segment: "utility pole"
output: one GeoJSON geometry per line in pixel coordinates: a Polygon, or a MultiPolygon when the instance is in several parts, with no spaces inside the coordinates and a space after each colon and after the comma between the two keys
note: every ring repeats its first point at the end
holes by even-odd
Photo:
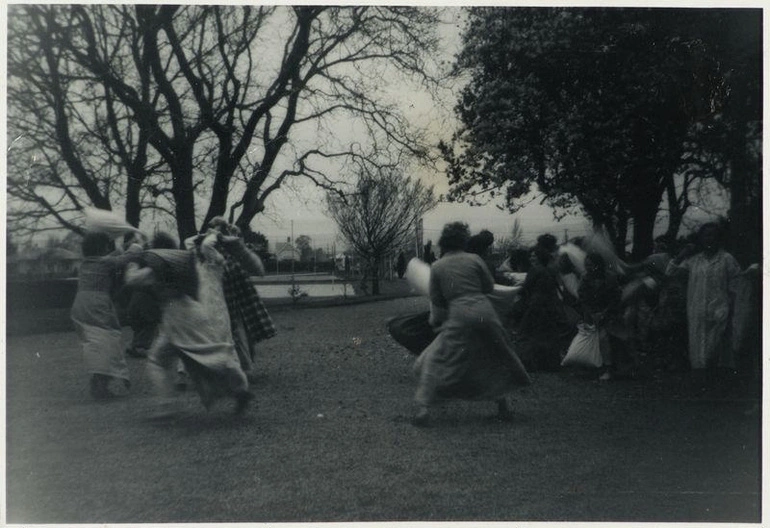
{"type": "Polygon", "coordinates": [[[423,218],[419,218],[416,223],[415,230],[415,241],[416,257],[421,259],[422,254],[423,232],[423,218]]]}
{"type": "Polygon", "coordinates": [[[294,237],[294,223],[292,219],[290,223],[291,225],[291,231],[290,246],[292,258],[291,261],[291,272],[292,286],[294,286],[294,282],[295,278],[294,276],[295,272],[295,260],[294,237]]]}

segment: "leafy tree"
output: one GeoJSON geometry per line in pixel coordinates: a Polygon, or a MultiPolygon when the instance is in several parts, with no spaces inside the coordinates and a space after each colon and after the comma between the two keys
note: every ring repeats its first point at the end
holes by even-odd
{"type": "Polygon", "coordinates": [[[437,204],[432,187],[427,188],[418,180],[413,181],[395,169],[384,169],[372,174],[363,165],[359,170],[355,187],[350,194],[327,193],[327,210],[330,217],[336,222],[341,234],[365,265],[365,273],[371,277],[373,295],[379,294],[379,269],[382,258],[401,247],[412,235],[417,222],[423,215],[434,208],[437,204]]]}
{"type": "Polygon", "coordinates": [[[312,241],[310,237],[306,235],[300,235],[295,241],[295,246],[298,250],[300,254],[300,261],[305,262],[313,259],[313,250],[311,245],[312,241]]]}
{"type": "Polygon", "coordinates": [[[203,224],[216,215],[230,215],[243,230],[261,212],[272,193],[293,180],[305,179],[327,190],[338,186],[337,168],[348,161],[370,165],[371,169],[394,165],[403,154],[425,159],[429,153],[419,131],[414,130],[394,105],[383,76],[434,86],[432,59],[436,46],[437,9],[388,6],[54,5],[27,5],[9,8],[8,40],[9,164],[9,196],[14,199],[8,213],[35,231],[51,218],[59,226],[78,231],[78,214],[86,204],[106,209],[124,204],[128,221],[138,226],[143,208],[174,217],[182,240],[198,230],[197,210],[204,213],[203,224]],[[350,125],[352,139],[335,133],[341,119],[350,125]]]}
{"type": "Polygon", "coordinates": [[[267,261],[270,257],[269,248],[269,242],[266,236],[262,233],[253,231],[249,228],[243,231],[243,237],[245,242],[252,245],[256,249],[258,254],[263,261],[267,261]]]}
{"type": "MultiPolygon", "coordinates": [[[[735,13],[728,10],[704,10],[532,8],[472,8],[456,68],[470,77],[456,108],[462,124],[450,144],[442,144],[442,151],[449,164],[450,198],[476,203],[501,196],[512,213],[520,206],[519,199],[536,186],[552,206],[580,206],[595,223],[605,225],[622,253],[629,228],[633,229],[634,255],[641,256],[651,251],[653,230],[664,193],[676,222],[690,203],[677,194],[676,176],[684,169],[686,157],[702,139],[697,128],[715,117],[714,105],[725,98],[721,90],[731,83],[722,63],[709,33],[735,13]]],[[[680,192],[687,192],[687,186],[679,182],[680,192]]]]}

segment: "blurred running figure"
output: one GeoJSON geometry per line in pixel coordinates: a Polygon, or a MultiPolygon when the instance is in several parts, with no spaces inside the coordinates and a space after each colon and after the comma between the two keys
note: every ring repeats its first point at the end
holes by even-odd
{"type": "Polygon", "coordinates": [[[129,372],[124,353],[121,326],[113,298],[122,282],[122,272],[132,253],[120,254],[114,251],[114,243],[108,234],[97,232],[89,232],[83,237],[82,250],[84,258],[79,270],[78,289],[71,311],[71,317],[82,345],[84,358],[87,370],[90,375],[90,394],[96,399],[103,399],[127,393],[129,386],[129,372]]]}
{"type": "Polygon", "coordinates": [[[419,426],[427,425],[429,418],[429,407],[439,400],[454,398],[477,400],[493,400],[497,402],[499,419],[508,421],[513,418],[505,396],[520,386],[530,384],[530,379],[514,350],[506,332],[487,294],[492,292],[494,283],[486,263],[478,255],[464,252],[469,236],[468,225],[458,222],[445,225],[439,243],[442,257],[432,265],[430,279],[431,314],[429,323],[440,331],[438,336],[422,353],[416,361],[415,369],[419,377],[419,383],[415,398],[420,408],[412,423],[419,426]]]}
{"type": "MultiPolygon", "coordinates": [[[[150,348],[157,335],[161,316],[160,303],[155,290],[152,286],[130,288],[130,299],[126,308],[129,325],[133,332],[132,344],[125,350],[128,356],[140,358],[146,358],[147,352],[150,348]]],[[[177,249],[178,245],[171,235],[161,232],[157,232],[148,246],[153,249],[177,249]]]]}
{"type": "Polygon", "coordinates": [[[215,248],[219,234],[212,231],[205,235],[196,237],[193,250],[149,250],[144,253],[144,267],[130,265],[126,272],[126,283],[135,285],[154,284],[161,290],[162,312],[159,336],[148,354],[148,374],[164,404],[169,405],[173,389],[169,375],[177,357],[181,358],[188,374],[205,407],[209,408],[217,398],[232,397],[236,402],[235,412],[243,413],[252,397],[248,389],[248,382],[234,349],[228,313],[222,290],[222,275],[224,268],[224,258],[215,248]]]}
{"type": "Polygon", "coordinates": [[[264,276],[265,272],[264,266],[254,247],[246,243],[239,228],[226,222],[223,217],[214,217],[209,226],[223,235],[218,238],[216,249],[221,253],[225,260],[223,275],[223,291],[230,318],[234,343],[241,365],[249,380],[253,381],[256,374],[254,364],[256,357],[256,343],[272,337],[276,334],[276,328],[255,287],[248,278],[252,276],[264,276]]]}

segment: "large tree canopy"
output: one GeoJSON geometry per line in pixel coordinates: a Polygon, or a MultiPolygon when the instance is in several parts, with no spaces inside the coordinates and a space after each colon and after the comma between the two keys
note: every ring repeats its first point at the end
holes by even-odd
{"type": "Polygon", "coordinates": [[[432,82],[437,10],[389,6],[341,6],[19,5],[8,8],[9,216],[14,228],[39,229],[42,219],[56,218],[58,225],[77,230],[78,211],[88,204],[102,208],[125,207],[129,222],[139,226],[143,209],[152,208],[175,219],[180,237],[188,237],[215,215],[229,214],[244,228],[263,210],[270,195],[293,179],[302,178],[328,189],[337,186],[338,167],[348,162],[364,163],[374,168],[393,165],[404,156],[426,157],[425,141],[397,108],[384,80],[408,79],[427,86],[432,82]]]}
{"type": "MultiPolygon", "coordinates": [[[[761,20],[761,13],[755,11],[704,10],[533,8],[476,8],[471,11],[457,65],[458,72],[469,76],[456,108],[461,124],[451,143],[441,146],[449,164],[450,198],[474,203],[501,196],[512,212],[520,206],[518,200],[536,187],[554,207],[579,205],[594,222],[605,225],[623,252],[628,229],[633,227],[634,253],[640,256],[651,251],[654,223],[665,194],[668,198],[673,235],[688,204],[688,185],[694,178],[722,176],[727,166],[714,162],[715,137],[731,134],[733,126],[715,132],[714,122],[723,122],[736,77],[750,75],[737,72],[737,55],[725,45],[719,31],[737,16],[742,22],[761,20]],[[712,135],[707,149],[706,132],[712,135]]],[[[761,41],[752,44],[760,51],[755,67],[761,63],[761,41]]]]}

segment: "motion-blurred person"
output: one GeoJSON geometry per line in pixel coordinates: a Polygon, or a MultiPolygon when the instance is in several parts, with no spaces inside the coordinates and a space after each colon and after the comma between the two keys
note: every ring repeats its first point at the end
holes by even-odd
{"type": "Polygon", "coordinates": [[[264,266],[254,247],[246,243],[237,226],[229,224],[221,217],[215,217],[210,223],[210,227],[222,234],[217,244],[217,249],[225,259],[223,278],[223,290],[232,327],[233,339],[242,368],[252,382],[256,374],[254,364],[256,357],[256,343],[275,336],[276,328],[254,285],[249,280],[250,276],[264,276],[265,272],[264,266]]]}
{"type": "Polygon", "coordinates": [[[669,285],[670,279],[665,273],[671,259],[669,238],[664,235],[654,239],[654,252],[639,263],[625,265],[629,280],[623,288],[624,319],[629,333],[628,343],[636,353],[646,349],[659,362],[667,364],[668,368],[674,369],[681,364],[682,354],[680,338],[674,334],[681,334],[684,326],[677,327],[677,319],[683,324],[685,319],[683,310],[680,318],[675,312],[679,310],[673,305],[676,285],[669,285]]]}
{"type": "Polygon", "coordinates": [[[168,376],[178,357],[184,362],[185,368],[205,407],[209,407],[217,398],[230,397],[236,401],[236,412],[243,412],[252,398],[246,376],[242,369],[234,348],[230,321],[222,289],[222,276],[225,264],[224,257],[214,248],[220,234],[211,232],[196,239],[192,250],[153,249],[144,252],[142,266],[131,264],[126,271],[126,282],[130,285],[153,285],[160,292],[162,315],[159,335],[148,354],[147,370],[157,395],[162,398],[161,407],[169,405],[172,385],[168,376]]]}
{"type": "MultiPolygon", "coordinates": [[[[150,286],[129,288],[130,299],[126,310],[129,325],[132,329],[133,335],[131,345],[125,350],[128,356],[146,359],[147,353],[156,337],[161,316],[160,302],[156,289],[150,286]]],[[[172,236],[163,232],[157,232],[149,244],[148,249],[177,249],[178,245],[172,236]]]]}
{"type": "Polygon", "coordinates": [[[497,266],[493,262],[490,256],[490,250],[494,242],[494,236],[490,231],[485,229],[470,237],[467,243],[465,250],[466,252],[478,255],[485,263],[494,280],[497,266]]]}
{"type": "Polygon", "coordinates": [[[90,394],[97,399],[103,399],[119,395],[125,395],[130,387],[128,366],[125,360],[121,326],[113,298],[122,283],[122,271],[132,254],[119,254],[114,251],[114,243],[108,234],[96,232],[89,232],[83,237],[82,250],[84,258],[79,270],[78,289],[71,311],[71,316],[78,336],[81,341],[86,368],[90,376],[90,394]]]}
{"type": "Polygon", "coordinates": [[[497,401],[498,417],[503,420],[512,420],[512,414],[505,397],[519,386],[529,384],[530,378],[516,354],[487,294],[493,291],[494,282],[488,268],[480,256],[463,251],[470,237],[467,224],[456,222],[445,225],[439,243],[442,256],[431,268],[429,287],[431,306],[430,324],[439,330],[438,336],[420,355],[414,366],[420,381],[415,398],[420,408],[413,420],[414,425],[426,425],[429,420],[429,407],[440,400],[453,398],[497,401]]]}
{"type": "Polygon", "coordinates": [[[616,276],[608,270],[606,262],[600,253],[587,253],[585,260],[585,274],[582,278],[577,292],[582,309],[584,322],[595,327],[599,335],[600,349],[603,362],[603,372],[599,379],[604,381],[612,379],[619,373],[623,363],[627,361],[624,329],[621,317],[621,289],[616,276]]]}
{"type": "Polygon", "coordinates": [[[522,351],[521,356],[537,370],[554,371],[559,369],[561,358],[574,333],[574,327],[568,320],[564,305],[560,297],[557,276],[552,267],[555,253],[543,246],[537,245],[531,251],[532,258],[530,267],[520,293],[523,314],[518,325],[518,333],[521,338],[522,351]]]}

